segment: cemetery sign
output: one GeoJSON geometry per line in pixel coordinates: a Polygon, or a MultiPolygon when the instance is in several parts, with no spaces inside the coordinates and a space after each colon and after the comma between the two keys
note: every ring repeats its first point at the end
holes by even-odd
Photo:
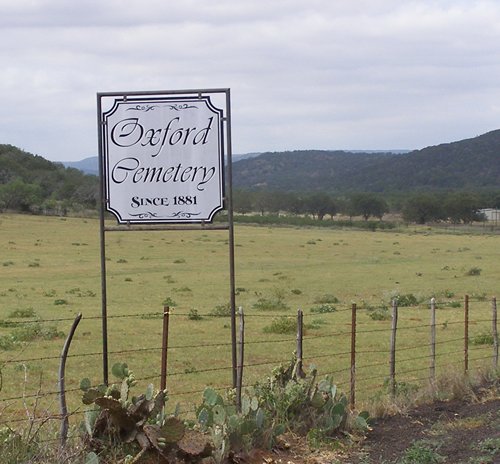
{"type": "Polygon", "coordinates": [[[115,215],[119,223],[196,223],[211,222],[215,214],[224,207],[224,166],[223,111],[213,105],[209,95],[173,96],[169,94],[153,96],[147,94],[140,96],[116,98],[110,109],[101,113],[101,163],[105,194],[106,209],[115,215]]]}

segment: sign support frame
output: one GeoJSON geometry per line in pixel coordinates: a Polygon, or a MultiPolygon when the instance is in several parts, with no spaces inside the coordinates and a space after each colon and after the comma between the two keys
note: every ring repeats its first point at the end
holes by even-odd
{"type": "Polygon", "coordinates": [[[116,231],[177,231],[200,230],[228,230],[230,292],[231,322],[231,332],[232,384],[235,389],[237,381],[237,349],[236,326],[235,275],[233,200],[232,169],[231,101],[229,88],[212,88],[210,89],[197,89],[150,91],[104,92],[97,92],[97,108],[99,159],[99,208],[100,242],[101,292],[102,344],[102,353],[103,383],[107,386],[109,382],[108,345],[108,317],[106,251],[106,233],[116,231]],[[224,178],[225,187],[224,206],[227,212],[228,224],[213,224],[202,221],[199,226],[194,224],[184,225],[147,224],[139,226],[129,223],[116,226],[105,226],[105,216],[107,209],[106,187],[104,178],[105,174],[104,146],[103,127],[105,123],[102,117],[102,99],[108,97],[120,97],[125,100],[132,96],[140,96],[144,97],[157,95],[172,96],[187,95],[200,97],[207,94],[223,94],[225,98],[225,112],[221,119],[223,130],[222,142],[223,146],[222,155],[222,163],[226,162],[226,170],[224,178]]]}

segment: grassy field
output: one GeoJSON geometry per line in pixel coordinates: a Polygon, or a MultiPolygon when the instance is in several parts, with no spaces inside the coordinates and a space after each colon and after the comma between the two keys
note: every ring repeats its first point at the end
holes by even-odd
{"type": "MultiPolygon", "coordinates": [[[[420,304],[410,308],[400,308],[398,340],[398,379],[412,385],[427,376],[429,332],[429,299],[435,296],[438,302],[438,373],[450,368],[463,369],[463,295],[471,295],[471,339],[477,339],[491,331],[490,298],[496,295],[500,280],[500,235],[444,233],[426,228],[379,232],[328,229],[239,226],[235,229],[237,305],[244,308],[246,316],[246,360],[245,383],[250,384],[290,357],[295,347],[294,333],[277,334],[268,331],[273,322],[285,327],[283,316],[293,318],[298,308],[303,309],[306,334],[304,345],[305,366],[314,363],[321,374],[332,373],[344,389],[348,390],[351,304],[358,304],[358,399],[367,399],[380,389],[388,372],[388,355],[390,320],[387,307],[395,295],[412,295],[420,304]],[[372,314],[378,313],[383,320],[374,320],[372,314]]],[[[2,214],[0,218],[0,365],[2,369],[1,405],[2,422],[9,422],[23,411],[22,397],[31,408],[40,388],[42,395],[41,407],[57,413],[57,369],[65,335],[77,313],[84,314],[70,350],[66,379],[71,412],[81,407],[78,386],[84,376],[97,383],[102,379],[99,227],[97,219],[61,218],[2,214]]],[[[161,335],[163,302],[170,297],[174,308],[170,323],[169,384],[172,400],[188,405],[206,385],[222,386],[231,384],[229,318],[209,315],[229,302],[229,286],[227,233],[222,231],[156,232],[111,232],[107,234],[108,299],[110,363],[125,361],[141,380],[138,390],[142,391],[149,382],[159,385],[161,335]]],[[[490,362],[491,345],[471,345],[471,368],[490,362]]]]}

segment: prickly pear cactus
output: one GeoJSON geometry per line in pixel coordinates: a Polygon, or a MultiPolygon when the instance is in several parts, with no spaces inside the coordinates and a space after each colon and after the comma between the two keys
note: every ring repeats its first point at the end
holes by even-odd
{"type": "Polygon", "coordinates": [[[152,384],[147,386],[146,393],[137,397],[131,395],[131,390],[137,382],[133,373],[125,363],[118,363],[112,366],[112,373],[121,383],[108,386],[100,385],[93,387],[89,379],[83,379],[79,385],[83,393],[82,402],[87,405],[95,405],[99,407],[98,411],[94,409],[86,412],[83,428],[91,439],[106,440],[113,442],[118,438],[125,442],[136,442],[141,449],[141,453],[150,450],[154,450],[162,454],[170,448],[184,436],[185,428],[183,422],[175,417],[165,415],[164,408],[168,398],[166,391],[155,392],[152,384]]]}

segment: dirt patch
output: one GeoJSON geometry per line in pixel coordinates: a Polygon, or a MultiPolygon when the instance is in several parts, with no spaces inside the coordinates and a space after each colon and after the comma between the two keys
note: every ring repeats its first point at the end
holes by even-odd
{"type": "Polygon", "coordinates": [[[413,456],[419,456],[418,448],[420,448],[421,462],[414,458],[414,462],[431,463],[443,462],[456,464],[463,463],[500,463],[500,399],[493,399],[471,404],[459,401],[438,402],[428,405],[419,406],[409,413],[375,421],[361,448],[341,462],[356,464],[398,463],[406,456],[407,462],[412,462],[408,457],[410,448],[416,450],[413,456]],[[424,449],[429,450],[427,461],[424,457],[424,449]]]}
{"type": "Polygon", "coordinates": [[[434,464],[442,463],[451,464],[500,464],[500,397],[490,389],[477,393],[473,401],[438,401],[431,404],[420,405],[407,413],[373,421],[372,428],[359,443],[332,442],[330,449],[310,450],[304,438],[290,436],[286,436],[281,446],[272,451],[257,450],[239,461],[248,463],[287,464],[434,464]]]}

